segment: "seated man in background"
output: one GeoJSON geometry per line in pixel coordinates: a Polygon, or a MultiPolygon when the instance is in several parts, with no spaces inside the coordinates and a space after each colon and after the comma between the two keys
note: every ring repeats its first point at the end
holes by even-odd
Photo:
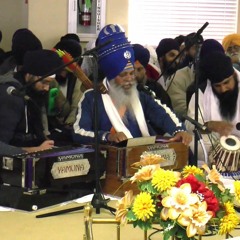
{"type": "Polygon", "coordinates": [[[6,53],[6,58],[2,64],[0,66],[0,75],[2,75],[10,71],[12,71],[16,72],[20,70],[22,68],[24,55],[28,51],[38,50],[42,49],[42,44],[41,42],[33,32],[25,28],[20,28],[14,32],[12,39],[12,42],[11,51],[6,53]]]}
{"type": "Polygon", "coordinates": [[[226,36],[225,36],[223,40],[222,39],[222,44],[226,54],[227,55],[231,58],[233,65],[239,72],[240,70],[240,34],[230,34],[226,36]]]}
{"type": "Polygon", "coordinates": [[[73,40],[79,43],[80,45],[80,39],[78,35],[74,33],[68,33],[66,34],[60,38],[60,41],[67,40],[73,40]]]}
{"type": "MultiPolygon", "coordinates": [[[[148,64],[150,58],[150,54],[148,49],[139,44],[133,44],[134,56],[135,60],[134,65],[135,72],[135,76],[137,83],[137,89],[144,92],[149,95],[154,99],[158,99],[160,100],[162,104],[166,104],[171,110],[172,108],[171,102],[170,98],[167,93],[159,83],[152,79],[149,79],[147,76],[146,68],[148,64]]],[[[156,128],[155,130],[157,134],[162,135],[164,135],[164,131],[161,130],[163,129],[158,129],[156,128]]]]}
{"type": "Polygon", "coordinates": [[[175,59],[179,53],[180,46],[176,40],[171,38],[163,38],[159,43],[156,49],[157,56],[161,72],[160,79],[159,77],[158,81],[163,87],[167,92],[169,90],[168,89],[171,84],[171,83],[175,76],[175,74],[178,68],[178,65],[180,60],[179,58],[175,59]],[[175,62],[172,61],[176,60],[175,61],[175,62]]]}
{"type": "Polygon", "coordinates": [[[135,76],[137,81],[138,87],[137,85],[138,90],[143,91],[150,95],[154,95],[151,97],[161,100],[161,103],[165,104],[170,108],[172,108],[170,97],[168,95],[161,85],[161,84],[152,79],[148,78],[146,70],[150,58],[150,54],[148,49],[139,44],[133,44],[134,55],[135,61],[134,66],[135,72],[135,76]]]}
{"type": "MultiPolygon", "coordinates": [[[[230,58],[223,53],[219,52],[212,52],[204,58],[201,64],[201,70],[203,71],[206,78],[207,84],[205,89],[199,90],[198,122],[205,125],[207,127],[207,131],[202,133],[203,140],[208,153],[212,146],[213,145],[218,142],[220,137],[227,136],[231,134],[240,137],[240,133],[236,126],[240,121],[240,115],[239,108],[240,110],[239,85],[240,76],[238,71],[234,70],[230,58]]],[[[189,104],[188,116],[194,119],[195,113],[195,94],[193,94],[189,104]]],[[[204,157],[200,144],[199,147],[199,159],[205,161],[204,157]]],[[[186,126],[189,131],[193,130],[194,126],[187,121],[186,126]]]]}
{"type": "Polygon", "coordinates": [[[76,142],[81,143],[94,143],[96,137],[94,132],[95,128],[94,108],[96,103],[99,116],[95,116],[98,120],[97,124],[98,130],[98,140],[104,142],[112,142],[117,143],[130,138],[157,135],[148,124],[149,121],[155,126],[161,128],[166,132],[173,136],[171,140],[174,141],[180,140],[187,145],[191,142],[192,138],[190,134],[186,132],[185,127],[168,107],[155,100],[147,94],[137,91],[136,84],[134,66],[134,55],[133,48],[128,41],[124,33],[119,26],[110,24],[104,27],[100,32],[98,38],[98,44],[103,44],[111,39],[111,43],[103,47],[98,50],[99,67],[106,77],[104,83],[109,92],[105,94],[97,94],[97,102],[94,101],[94,90],[87,90],[84,94],[79,104],[77,119],[74,125],[74,132],[73,137],[76,142]]]}
{"type": "MultiPolygon", "coordinates": [[[[67,67],[56,74],[56,80],[52,81],[50,85],[49,95],[48,110],[47,114],[48,116],[48,122],[50,134],[50,138],[60,142],[68,144],[72,142],[71,134],[73,123],[75,122],[77,113],[78,103],[80,100],[85,89],[81,81],[76,76],[74,69],[71,70],[68,65],[67,67]]],[[[76,40],[68,39],[63,39],[57,43],[54,47],[55,50],[60,50],[65,52],[71,56],[71,58],[79,58],[77,64],[81,65],[82,57],[81,59],[82,50],[80,44],[76,40]]]]}
{"type": "MultiPolygon", "coordinates": [[[[46,135],[44,133],[42,116],[43,117],[42,111],[49,88],[49,84],[54,78],[54,76],[45,77],[42,80],[40,76],[44,76],[54,71],[62,65],[62,61],[57,54],[49,50],[38,50],[27,52],[24,57],[22,70],[13,76],[11,73],[1,76],[0,85],[0,99],[1,103],[0,108],[0,141],[14,146],[25,147],[38,146],[47,139],[46,135]],[[14,90],[20,91],[20,94],[28,97],[14,96],[14,90]]],[[[50,145],[53,145],[52,140],[50,145]]]]}
{"type": "MultiPolygon", "coordinates": [[[[187,40],[186,43],[187,47],[188,46],[190,53],[191,51],[191,57],[189,54],[188,59],[190,61],[188,66],[182,68],[176,71],[176,74],[173,80],[171,85],[168,90],[168,93],[171,99],[173,107],[174,112],[176,113],[179,118],[187,114],[187,106],[189,101],[187,101],[187,90],[192,84],[193,90],[195,89],[195,85],[193,85],[195,82],[195,76],[196,66],[200,66],[195,64],[198,63],[195,61],[196,53],[197,55],[196,48],[196,44],[189,48],[189,44],[187,40]]],[[[199,54],[199,61],[201,61],[201,58],[205,55],[212,51],[217,51],[223,49],[220,43],[217,41],[213,39],[209,39],[205,40],[202,44],[202,37],[200,37],[199,42],[200,53],[199,54]]]]}

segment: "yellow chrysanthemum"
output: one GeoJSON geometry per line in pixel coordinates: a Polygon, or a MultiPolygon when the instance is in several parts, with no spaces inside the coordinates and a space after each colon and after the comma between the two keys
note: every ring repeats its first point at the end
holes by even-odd
{"type": "Polygon", "coordinates": [[[165,170],[161,168],[157,170],[153,173],[152,181],[152,185],[158,190],[162,192],[167,190],[174,186],[175,186],[176,182],[180,179],[180,174],[179,172],[175,172],[170,170],[165,170]]]}
{"type": "Polygon", "coordinates": [[[222,235],[226,234],[230,232],[236,228],[239,223],[239,218],[236,213],[234,209],[234,207],[232,203],[230,202],[228,202],[224,204],[224,206],[226,214],[223,218],[220,219],[219,234],[222,235]]]}
{"type": "Polygon", "coordinates": [[[184,178],[185,177],[186,177],[191,174],[196,175],[196,174],[200,175],[204,175],[203,170],[195,166],[185,166],[182,172],[184,178]]]}
{"type": "Polygon", "coordinates": [[[234,187],[235,197],[238,202],[240,202],[240,181],[234,181],[234,187]]]}
{"type": "Polygon", "coordinates": [[[227,202],[223,204],[225,205],[224,206],[226,214],[230,214],[235,213],[235,211],[234,206],[232,202],[227,202]]]}
{"type": "Polygon", "coordinates": [[[152,217],[154,212],[155,212],[155,206],[152,199],[150,194],[145,192],[142,192],[138,194],[135,199],[132,210],[137,218],[143,221],[145,221],[151,217],[152,217]]]}
{"type": "Polygon", "coordinates": [[[239,219],[237,215],[235,214],[231,214],[224,216],[220,221],[219,231],[218,233],[219,235],[223,235],[229,233],[236,228],[239,222],[239,219]]]}

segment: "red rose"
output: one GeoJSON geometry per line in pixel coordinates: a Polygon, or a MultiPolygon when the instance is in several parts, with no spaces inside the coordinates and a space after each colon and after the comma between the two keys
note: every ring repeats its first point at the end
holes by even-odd
{"type": "Polygon", "coordinates": [[[183,184],[185,183],[189,183],[191,185],[192,191],[192,192],[196,192],[200,187],[200,186],[202,183],[198,181],[194,175],[191,174],[189,175],[185,178],[182,179],[177,182],[176,186],[179,187],[183,184]]]}

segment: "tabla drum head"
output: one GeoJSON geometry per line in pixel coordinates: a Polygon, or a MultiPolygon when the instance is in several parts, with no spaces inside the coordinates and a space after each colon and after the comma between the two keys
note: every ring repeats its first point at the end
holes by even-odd
{"type": "Polygon", "coordinates": [[[222,136],[220,139],[220,143],[222,147],[226,150],[231,151],[238,151],[240,148],[240,143],[239,139],[235,136],[231,135],[227,136],[222,136]]]}

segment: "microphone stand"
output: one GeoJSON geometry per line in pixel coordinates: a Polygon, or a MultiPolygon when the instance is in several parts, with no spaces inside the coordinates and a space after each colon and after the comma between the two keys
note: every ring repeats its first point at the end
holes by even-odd
{"type": "MultiPolygon", "coordinates": [[[[195,121],[198,121],[198,114],[199,96],[198,88],[199,82],[199,71],[200,49],[201,49],[200,45],[197,40],[199,35],[201,34],[204,29],[208,26],[208,22],[206,22],[198,31],[194,36],[192,40],[194,41],[195,39],[196,49],[196,53],[194,61],[195,71],[195,78],[194,80],[195,84],[194,88],[195,94],[195,107],[194,105],[195,113],[195,117],[194,115],[195,121]]],[[[193,164],[194,166],[198,166],[198,139],[199,137],[197,131],[194,131],[194,151],[193,164]]],[[[196,127],[195,128],[196,130],[196,127]]]]}
{"type": "Polygon", "coordinates": [[[99,93],[98,88],[98,60],[97,62],[98,57],[95,51],[93,51],[90,56],[94,57],[93,58],[93,69],[94,69],[93,73],[94,99],[94,122],[95,148],[95,176],[96,188],[91,202],[92,206],[96,209],[96,213],[99,214],[100,212],[100,208],[104,208],[110,211],[111,212],[115,212],[115,209],[111,207],[107,206],[108,199],[104,199],[104,195],[101,193],[100,176],[100,171],[98,161],[99,163],[99,152],[100,154],[99,147],[98,126],[99,115],[98,112],[98,97],[99,93]]]}
{"type": "Polygon", "coordinates": [[[196,128],[192,131],[194,131],[194,135],[197,140],[197,142],[199,142],[202,148],[204,155],[204,160],[205,164],[209,165],[208,164],[208,157],[205,145],[204,144],[202,137],[197,127],[194,127],[196,128]]]}

